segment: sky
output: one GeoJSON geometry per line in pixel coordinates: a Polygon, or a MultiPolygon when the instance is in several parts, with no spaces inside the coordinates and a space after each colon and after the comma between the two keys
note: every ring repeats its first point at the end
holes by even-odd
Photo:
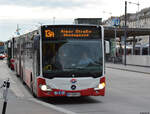
{"type": "MultiPolygon", "coordinates": [[[[0,0],[0,41],[6,41],[16,35],[16,32],[17,24],[19,25],[20,31],[21,34],[34,30],[42,24],[73,24],[75,18],[102,18],[103,21],[111,16],[120,16],[124,14],[124,8],[125,0],[0,0]]],[[[139,8],[140,10],[144,8],[150,7],[150,0],[127,0],[129,1],[127,2],[138,3],[139,1],[139,8]]],[[[128,3],[127,10],[128,13],[136,13],[138,10],[138,6],[134,4],[130,4],[128,3]]]]}

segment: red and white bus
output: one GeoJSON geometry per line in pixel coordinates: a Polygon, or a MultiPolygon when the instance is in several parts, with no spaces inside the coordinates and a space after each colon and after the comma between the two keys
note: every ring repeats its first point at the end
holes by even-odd
{"type": "Polygon", "coordinates": [[[14,70],[14,38],[11,39],[6,42],[5,43],[6,47],[7,59],[7,63],[8,67],[12,70],[14,70]]]}
{"type": "Polygon", "coordinates": [[[0,59],[4,59],[6,57],[5,52],[5,43],[2,41],[0,41],[0,59]]]}
{"type": "Polygon", "coordinates": [[[65,96],[69,97],[90,96],[105,96],[105,90],[104,53],[104,30],[102,26],[82,25],[43,25],[38,29],[29,33],[22,35],[13,39],[15,44],[14,47],[15,71],[21,77],[23,81],[31,90],[34,96],[39,97],[48,97],[65,96]]]}

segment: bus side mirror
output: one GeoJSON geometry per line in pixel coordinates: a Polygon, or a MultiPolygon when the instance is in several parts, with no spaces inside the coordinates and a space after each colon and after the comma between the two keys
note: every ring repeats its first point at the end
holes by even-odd
{"type": "Polygon", "coordinates": [[[39,43],[40,39],[40,36],[38,35],[33,38],[34,45],[33,43],[33,48],[34,50],[39,48],[40,42],[39,43]]]}
{"type": "Polygon", "coordinates": [[[8,44],[8,48],[11,48],[11,42],[9,40],[8,44]]]}
{"type": "Polygon", "coordinates": [[[109,41],[105,41],[105,52],[106,54],[110,54],[110,45],[109,41]]]}

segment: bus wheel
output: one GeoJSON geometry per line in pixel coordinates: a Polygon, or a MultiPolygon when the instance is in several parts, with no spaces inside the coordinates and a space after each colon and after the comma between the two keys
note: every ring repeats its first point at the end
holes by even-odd
{"type": "Polygon", "coordinates": [[[16,76],[19,77],[17,67],[16,65],[16,76]]]}
{"type": "Polygon", "coordinates": [[[13,68],[11,67],[10,68],[13,72],[13,68]]]}
{"type": "Polygon", "coordinates": [[[22,81],[23,85],[27,85],[26,84],[24,80],[22,76],[22,81]]]}
{"type": "Polygon", "coordinates": [[[33,86],[32,73],[31,75],[31,83],[30,81],[31,87],[30,85],[31,89],[31,92],[33,97],[36,98],[37,98],[37,95],[34,93],[33,86]]]}
{"type": "Polygon", "coordinates": [[[37,95],[34,93],[33,88],[33,84],[32,82],[31,88],[32,96],[35,98],[37,98],[37,95]]]}
{"type": "Polygon", "coordinates": [[[23,71],[23,68],[22,70],[21,77],[23,85],[27,85],[26,84],[24,80],[23,71]]]}

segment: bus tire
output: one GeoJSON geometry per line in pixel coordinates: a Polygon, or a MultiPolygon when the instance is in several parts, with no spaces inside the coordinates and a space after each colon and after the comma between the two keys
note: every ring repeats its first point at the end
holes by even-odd
{"type": "Polygon", "coordinates": [[[16,67],[16,76],[19,77],[17,68],[17,64],[16,67]]]}
{"type": "Polygon", "coordinates": [[[37,95],[34,93],[33,86],[32,73],[30,79],[30,84],[32,85],[30,85],[32,96],[35,98],[37,98],[37,95]]]}
{"type": "Polygon", "coordinates": [[[26,85],[26,83],[25,83],[23,74],[23,70],[22,68],[21,77],[23,85],[26,85]]]}

